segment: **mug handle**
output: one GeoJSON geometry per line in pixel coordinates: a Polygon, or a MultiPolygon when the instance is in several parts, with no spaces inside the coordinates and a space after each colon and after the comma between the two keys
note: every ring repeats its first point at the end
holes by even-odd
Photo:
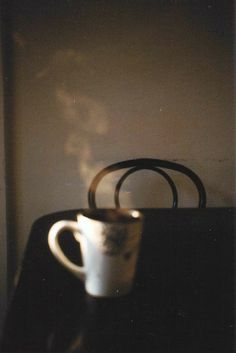
{"type": "Polygon", "coordinates": [[[85,270],[84,266],[80,266],[76,265],[67,258],[62,250],[58,240],[60,235],[63,231],[68,230],[72,231],[74,236],[77,241],[81,242],[83,241],[82,236],[79,232],[78,225],[76,221],[62,220],[57,222],[50,228],[48,235],[48,241],[49,247],[55,258],[71,272],[77,277],[84,281],[85,277],[85,270]]]}

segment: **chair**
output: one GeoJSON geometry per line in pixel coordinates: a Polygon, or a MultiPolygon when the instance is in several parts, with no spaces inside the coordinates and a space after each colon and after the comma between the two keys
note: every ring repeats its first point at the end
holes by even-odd
{"type": "Polygon", "coordinates": [[[119,180],[116,185],[114,195],[114,200],[116,208],[120,208],[119,194],[123,183],[128,176],[140,170],[151,170],[161,175],[166,181],[171,189],[173,199],[172,204],[172,208],[178,208],[178,194],[176,186],[174,182],[164,169],[177,171],[184,174],[191,179],[195,186],[198,192],[198,208],[206,208],[206,192],[203,184],[201,180],[198,175],[188,168],[180,164],[164,160],[147,158],[142,158],[140,159],[134,159],[122,161],[108,166],[103,169],[95,176],[90,185],[88,192],[88,202],[90,208],[97,208],[96,201],[96,193],[98,185],[103,178],[108,174],[122,169],[128,169],[119,180]]]}

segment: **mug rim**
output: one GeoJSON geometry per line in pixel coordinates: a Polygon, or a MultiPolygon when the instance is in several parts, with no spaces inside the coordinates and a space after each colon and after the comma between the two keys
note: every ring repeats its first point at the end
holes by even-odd
{"type": "Polygon", "coordinates": [[[142,221],[143,217],[142,213],[139,210],[135,209],[124,209],[109,208],[105,209],[90,209],[84,210],[80,213],[77,213],[77,218],[79,217],[83,217],[89,220],[94,221],[110,224],[119,223],[134,223],[138,221],[142,221]]]}

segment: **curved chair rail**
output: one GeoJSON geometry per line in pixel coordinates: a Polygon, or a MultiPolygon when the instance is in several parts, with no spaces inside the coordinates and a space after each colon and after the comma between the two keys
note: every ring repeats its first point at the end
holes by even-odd
{"type": "Polygon", "coordinates": [[[163,170],[159,168],[155,167],[148,167],[148,166],[144,168],[140,166],[137,167],[134,167],[130,169],[121,177],[116,186],[114,196],[114,200],[116,207],[120,207],[119,197],[119,193],[122,185],[128,176],[139,170],[143,170],[143,169],[147,170],[151,170],[156,172],[162,176],[166,180],[170,187],[172,192],[173,200],[172,204],[174,209],[178,207],[178,193],[175,185],[173,181],[169,175],[163,170]]]}
{"type": "Polygon", "coordinates": [[[178,207],[178,195],[176,187],[173,181],[168,174],[159,168],[162,168],[177,171],[182,173],[189,177],[196,187],[198,194],[199,201],[198,202],[198,207],[202,208],[206,207],[206,192],[203,184],[201,180],[195,172],[181,164],[164,160],[148,158],[141,158],[139,159],[135,159],[127,160],[115,163],[108,166],[103,169],[95,176],[90,185],[88,192],[88,202],[90,208],[96,208],[96,193],[98,185],[103,178],[107,175],[118,170],[130,168],[120,179],[117,184],[115,189],[114,198],[116,207],[120,207],[119,198],[119,193],[122,185],[126,178],[131,174],[139,170],[147,169],[148,170],[152,170],[158,173],[165,178],[169,185],[172,191],[173,199],[172,207],[174,208],[178,207]]]}

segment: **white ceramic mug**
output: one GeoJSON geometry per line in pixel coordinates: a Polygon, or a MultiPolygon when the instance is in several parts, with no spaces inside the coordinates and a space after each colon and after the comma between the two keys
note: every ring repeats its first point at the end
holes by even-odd
{"type": "Polygon", "coordinates": [[[124,295],[130,292],[133,283],[138,255],[142,229],[143,218],[140,212],[136,210],[110,210],[89,210],[77,215],[77,221],[62,220],[54,224],[51,228],[48,235],[48,241],[50,249],[59,262],[77,277],[85,282],[85,289],[91,295],[101,297],[111,297],[124,295]],[[61,233],[66,230],[71,230],[77,242],[79,243],[83,262],[83,266],[79,266],[71,262],[65,255],[59,244],[58,239],[61,233]]]}

